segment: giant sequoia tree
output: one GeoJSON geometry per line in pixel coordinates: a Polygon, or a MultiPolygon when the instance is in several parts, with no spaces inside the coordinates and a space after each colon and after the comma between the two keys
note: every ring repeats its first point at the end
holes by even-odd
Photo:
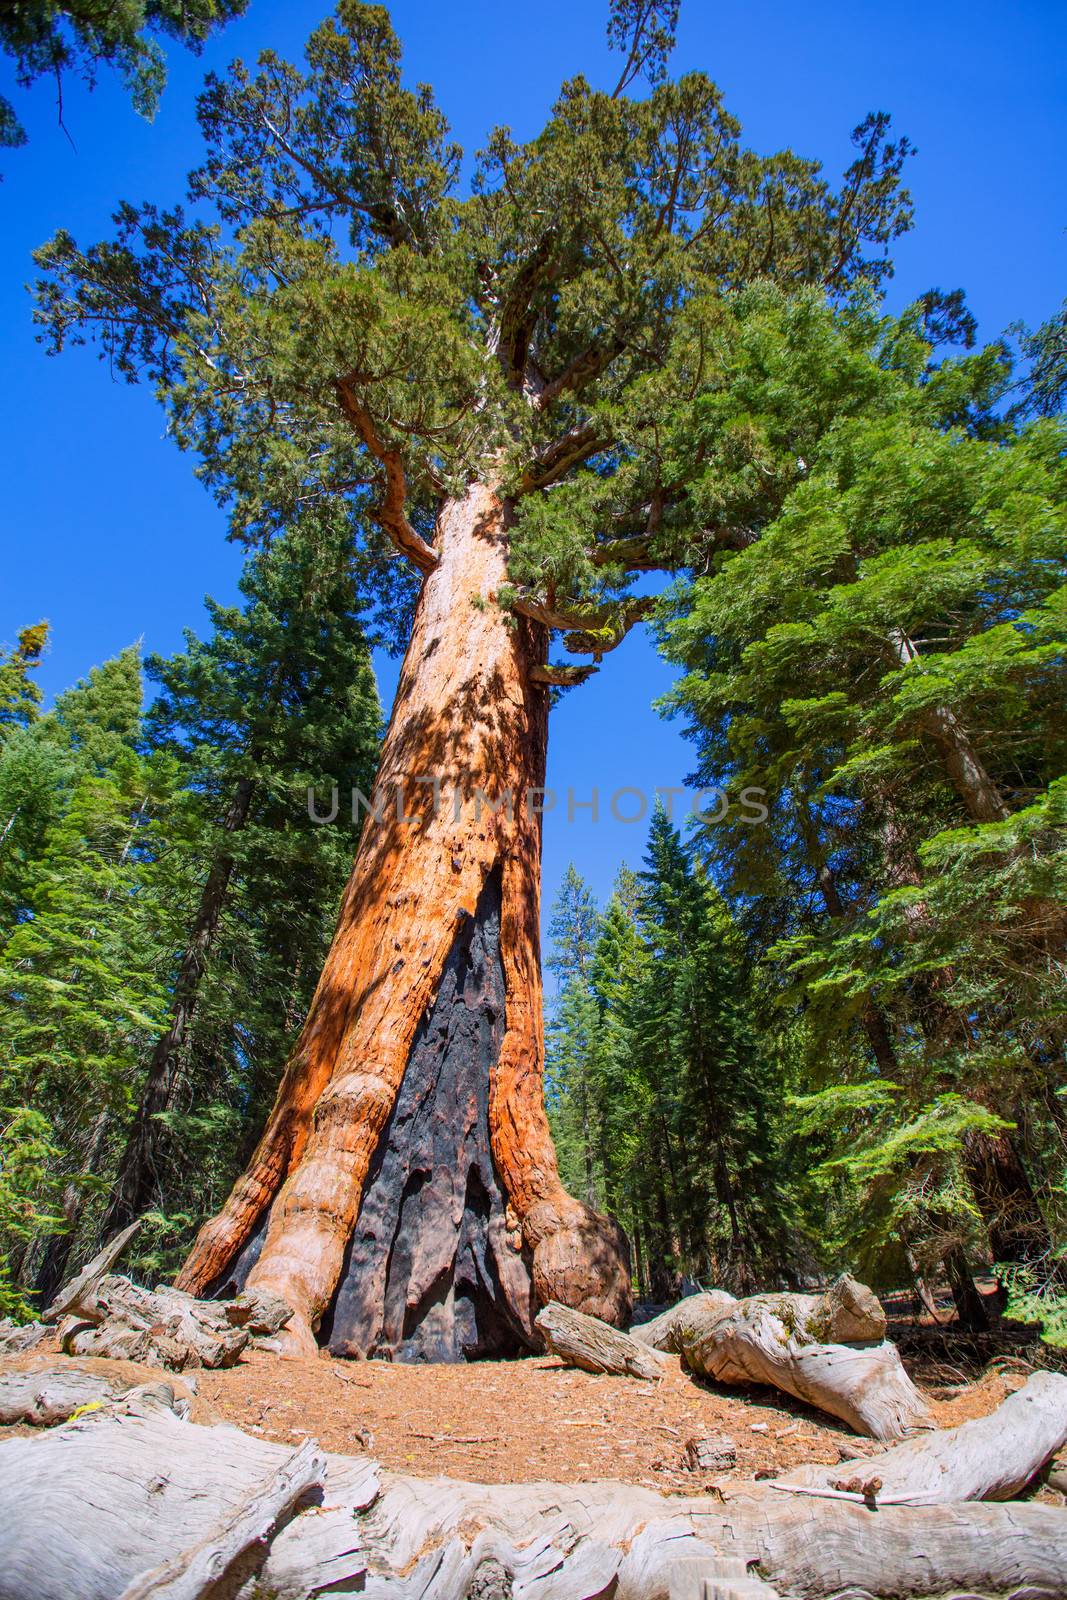
{"type": "Polygon", "coordinates": [[[747,151],[713,84],[700,73],[667,82],[664,61],[677,6],[615,0],[610,28],[625,65],[612,94],[572,78],[531,144],[495,130],[461,196],[460,157],[429,89],[402,86],[398,45],[383,9],[346,1],[310,38],[302,71],[270,55],[207,86],[200,108],[207,158],[191,179],[192,210],[121,207],[114,240],[83,250],[65,233],[41,250],[40,316],[55,346],[93,336],[117,371],[156,383],[178,441],[200,453],[203,477],[235,505],[235,532],[261,539],[322,498],[344,505],[368,569],[398,606],[406,567],[418,594],[377,785],[377,814],[365,829],[330,954],[257,1151],[219,1216],[204,1228],[179,1281],[200,1292],[244,1276],[295,1305],[292,1344],[450,1355],[522,1347],[537,1303],[552,1297],[613,1319],[625,1314],[630,1286],[618,1229],[563,1191],[543,1109],[538,927],[540,814],[551,686],[579,682],[646,612],[634,575],[706,563],[714,550],[752,537],[734,522],[707,521],[688,493],[689,465],[670,456],[656,420],[701,386],[722,296],[756,274],[837,293],[886,273],[886,246],[910,219],[899,175],[908,146],[889,142],[887,118],[873,115],[856,132],[857,157],[836,191],[810,160],[747,151]],[[549,665],[550,637],[558,634],[576,663],[549,665]]]}

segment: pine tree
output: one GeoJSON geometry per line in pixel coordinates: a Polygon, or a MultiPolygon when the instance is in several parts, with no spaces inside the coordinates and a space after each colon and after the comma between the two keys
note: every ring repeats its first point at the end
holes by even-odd
{"type": "Polygon", "coordinates": [[[40,856],[46,834],[61,814],[76,764],[62,741],[56,741],[51,723],[37,716],[42,696],[32,677],[47,645],[48,625],[44,622],[20,631],[16,648],[0,661],[0,939],[4,938],[27,910],[34,863],[40,856]]]}
{"type": "Polygon", "coordinates": [[[257,1129],[286,1044],[304,1013],[359,831],[349,804],[330,826],[317,826],[308,808],[311,791],[370,790],[382,716],[367,644],[358,617],[357,584],[344,541],[320,524],[292,531],[249,562],[241,583],[244,607],[207,604],[213,632],[205,642],[187,632],[185,652],[147,665],[162,690],[146,718],[149,744],[180,762],[190,802],[170,875],[171,936],[180,949],[173,975],[169,1016],[147,1059],[136,1112],[119,1159],[102,1228],[106,1237],[154,1203],[180,1214],[184,1201],[202,1218],[221,1180],[233,1177],[234,1163],[218,1150],[210,1151],[207,1175],[181,1146],[196,1117],[219,1142],[257,1129]],[[210,966],[223,968],[200,1010],[210,966]]]}
{"type": "Polygon", "coordinates": [[[0,657],[0,738],[6,736],[12,727],[25,726],[35,718],[41,698],[40,690],[30,675],[39,665],[48,641],[48,623],[42,622],[20,630],[16,646],[0,657]]]}
{"type": "MultiPolygon", "coordinates": [[[[896,320],[761,289],[737,302],[717,391],[695,403],[689,425],[705,457],[709,491],[748,502],[749,545],[676,593],[666,650],[687,669],[672,702],[691,716],[701,758],[700,779],[736,797],[749,784],[765,791],[769,825],[753,828],[736,806],[707,836],[707,851],[733,894],[745,897],[749,930],[783,986],[782,1003],[802,1008],[822,1101],[868,1202],[857,1214],[883,1251],[945,1259],[984,1248],[1049,1259],[1062,1160],[1055,1157],[1056,1087],[1062,1072],[1064,837],[1055,822],[1062,804],[1065,480],[1062,424],[1045,420],[1019,429],[998,410],[1011,379],[1003,346],[936,363],[918,311],[896,320]],[[732,467],[740,425],[758,430],[768,469],[754,502],[750,479],[732,467]],[[792,475],[775,488],[775,460],[792,475]],[[827,1077],[849,1080],[844,1100],[827,1077]]],[[[966,1262],[949,1273],[968,1298],[966,1262]]]]}
{"type": "Polygon", "coordinates": [[[576,1189],[589,1192],[623,1222],[640,1289],[658,1301],[672,1297],[686,1275],[744,1290],[788,1274],[798,1254],[796,1206],[786,1191],[783,1139],[785,1081],[778,1045],[756,1016],[742,941],[725,905],[659,806],[651,821],[645,871],[637,877],[623,868],[604,918],[597,918],[588,890],[573,867],[568,871],[552,920],[554,965],[564,976],[548,1030],[548,1103],[562,1168],[576,1189]]]}
{"type": "Polygon", "coordinates": [[[592,894],[572,863],[565,873],[549,925],[551,947],[547,965],[556,973],[558,987],[546,1032],[546,1103],[564,1184],[592,1206],[604,1203],[597,1177],[597,1133],[593,1101],[593,1058],[596,1047],[599,1011],[593,991],[592,977],[600,920],[592,894]]]}
{"type": "Polygon", "coordinates": [[[131,649],[91,672],[85,682],[59,696],[54,712],[41,719],[41,731],[63,755],[69,789],[27,873],[25,904],[0,953],[4,1103],[31,1106],[41,1120],[37,1134],[57,1155],[65,1176],[60,1211],[62,1230],[46,1243],[43,1258],[28,1257],[22,1275],[35,1272],[39,1292],[47,1298],[59,1284],[85,1204],[99,1191],[108,1127],[125,1113],[144,1040],[161,1015],[165,991],[154,938],[159,907],[151,891],[151,865],[162,849],[161,823],[172,799],[176,774],[172,760],[139,754],[141,681],[138,651],[131,649]]]}
{"type": "Polygon", "coordinates": [[[653,959],[633,1000],[633,1049],[653,1075],[662,1150],[672,1182],[677,1233],[689,1272],[750,1291],[762,1275],[781,1273],[790,1260],[783,1238],[791,1217],[775,1172],[776,1138],[783,1095],[781,1071],[755,1019],[741,941],[721,896],[692,860],[661,805],[651,820],[640,913],[640,928],[653,959]]]}

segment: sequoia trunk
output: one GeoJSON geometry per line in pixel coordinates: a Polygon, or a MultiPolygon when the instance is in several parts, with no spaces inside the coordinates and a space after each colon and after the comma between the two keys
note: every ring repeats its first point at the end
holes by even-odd
{"type": "Polygon", "coordinates": [[[502,612],[495,596],[505,581],[510,507],[485,485],[473,485],[464,497],[446,502],[437,521],[437,563],[424,580],[369,814],[327,961],[261,1141],[221,1213],[204,1227],[177,1282],[197,1294],[241,1280],[282,1295],[297,1312],[287,1332],[290,1347],[310,1351],[324,1316],[334,1348],[387,1347],[395,1356],[450,1358],[532,1341],[531,1312],[552,1298],[614,1322],[629,1312],[629,1281],[621,1232],[562,1190],[542,1099],[543,1052],[539,947],[540,808],[545,769],[548,691],[529,671],[544,660],[546,638],[540,626],[502,612]]]}

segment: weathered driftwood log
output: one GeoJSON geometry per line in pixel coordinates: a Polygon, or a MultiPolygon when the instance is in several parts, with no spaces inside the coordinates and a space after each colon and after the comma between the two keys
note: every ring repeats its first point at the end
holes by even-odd
{"type": "Polygon", "coordinates": [[[666,1352],[681,1353],[676,1341],[679,1324],[696,1313],[708,1316],[737,1303],[736,1298],[725,1291],[714,1290],[689,1296],[645,1323],[636,1324],[629,1329],[631,1337],[656,1349],[666,1352]]]}
{"type": "Polygon", "coordinates": [[[312,1440],[307,1440],[275,1468],[263,1483],[250,1490],[240,1505],[207,1536],[137,1579],[123,1592],[122,1600],[197,1600],[211,1591],[254,1546],[265,1550],[270,1539],[310,1489],[324,1487],[327,1457],[312,1440]]]}
{"type": "Polygon", "coordinates": [[[248,1290],[228,1302],[204,1301],[164,1284],[152,1291],[110,1272],[141,1224],[138,1219],[117,1235],[62,1289],[44,1315],[45,1326],[64,1321],[63,1344],[68,1353],[127,1359],[180,1371],[189,1366],[224,1367],[233,1364],[252,1336],[273,1336],[291,1320],[294,1312],[285,1300],[268,1290],[248,1290]]]}
{"type": "Polygon", "coordinates": [[[0,1353],[11,1354],[28,1351],[54,1335],[56,1329],[40,1320],[24,1324],[17,1324],[11,1319],[3,1319],[0,1323],[0,1353]]]}
{"type": "Polygon", "coordinates": [[[140,1227],[140,1219],[137,1219],[105,1245],[99,1253],[88,1262],[78,1275],[64,1286],[43,1315],[43,1321],[56,1324],[66,1315],[92,1316],[85,1308],[94,1306],[96,1289],[103,1279],[109,1274],[140,1227]]]}
{"type": "Polygon", "coordinates": [[[1041,1505],[887,1506],[876,1513],[846,1500],[803,1497],[756,1486],[724,1491],[724,1500],[664,1498],[649,1490],[620,1484],[491,1486],[389,1475],[360,1458],[327,1457],[322,1507],[295,1515],[275,1537],[249,1509],[294,1462],[290,1451],[227,1427],[200,1428],[137,1394],[61,1428],[0,1443],[0,1600],[116,1600],[133,1595],[305,1599],[325,1593],[360,1593],[367,1600],[500,1600],[595,1600],[674,1600],[711,1593],[723,1600],[773,1600],[776,1593],[815,1597],[847,1590],[876,1596],[939,1595],[970,1589],[1008,1595],[1027,1586],[1045,1596],[1067,1596],[1067,1511],[1041,1505]],[[262,1529],[230,1560],[219,1531],[236,1523],[262,1529]],[[186,1588],[144,1589],[149,1574],[162,1568],[189,1578],[186,1588]],[[197,1566],[207,1547],[220,1551],[218,1562],[197,1566]]]}
{"type": "Polygon", "coordinates": [[[821,1295],[775,1293],[734,1300],[720,1293],[692,1296],[657,1320],[651,1336],[679,1353],[692,1372],[725,1384],[769,1384],[848,1423],[858,1432],[882,1440],[896,1439],[929,1421],[925,1403],[904,1369],[894,1345],[884,1341],[885,1317],[873,1293],[846,1275],[821,1295]]]}
{"type": "Polygon", "coordinates": [[[43,1369],[0,1373],[0,1425],[23,1423],[46,1427],[65,1421],[82,1406],[99,1404],[129,1390],[133,1386],[122,1379],[97,1372],[82,1370],[71,1364],[43,1369]]]}
{"type": "MultiPolygon", "coordinates": [[[[848,1274],[843,1274],[820,1294],[788,1293],[751,1297],[760,1300],[772,1300],[782,1307],[782,1318],[813,1341],[848,1344],[881,1342],[885,1337],[887,1324],[883,1308],[872,1291],[848,1274]]],[[[684,1327],[696,1319],[705,1322],[721,1311],[739,1304],[738,1300],[726,1291],[713,1290],[689,1296],[648,1322],[636,1325],[630,1331],[632,1336],[659,1349],[680,1353],[684,1327]]]]}
{"type": "Polygon", "coordinates": [[[227,1316],[227,1303],[200,1301],[180,1291],[164,1286],[152,1292],[119,1275],[92,1279],[75,1298],[65,1294],[64,1301],[71,1314],[92,1325],[66,1334],[63,1344],[71,1353],[141,1360],[179,1370],[187,1366],[226,1367],[233,1364],[250,1340],[249,1327],[235,1327],[227,1316]]]}
{"type": "Polygon", "coordinates": [[[590,1372],[632,1376],[648,1380],[659,1380],[664,1374],[663,1358],[641,1342],[597,1319],[551,1301],[536,1317],[535,1326],[542,1335],[549,1350],[568,1363],[590,1372]]]}
{"type": "Polygon", "coordinates": [[[1067,1443],[1067,1375],[1037,1372],[990,1416],[969,1421],[953,1429],[931,1433],[870,1456],[845,1468],[806,1464],[777,1479],[777,1487],[813,1494],[848,1494],[857,1499],[876,1500],[878,1504],[929,1505],[974,1500],[1007,1500],[1018,1494],[1067,1443]]]}
{"type": "Polygon", "coordinates": [[[271,1336],[284,1327],[293,1317],[293,1310],[283,1298],[266,1290],[246,1289],[232,1300],[222,1304],[221,1309],[228,1323],[236,1327],[245,1328],[249,1334],[259,1337],[271,1336]]]}

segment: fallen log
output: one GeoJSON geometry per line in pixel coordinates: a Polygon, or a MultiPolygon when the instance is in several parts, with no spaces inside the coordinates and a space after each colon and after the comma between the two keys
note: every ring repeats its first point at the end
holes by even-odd
{"type": "Polygon", "coordinates": [[[234,1563],[254,1546],[266,1546],[282,1521],[292,1515],[298,1503],[310,1489],[323,1487],[327,1458],[314,1442],[308,1439],[273,1470],[265,1481],[253,1489],[231,1515],[196,1544],[141,1576],[123,1591],[122,1600],[199,1600],[233,1569],[234,1563]]]}
{"type": "Polygon", "coordinates": [[[54,1331],[49,1325],[60,1322],[63,1348],[70,1354],[132,1360],[179,1372],[191,1366],[226,1367],[234,1363],[251,1338],[273,1336],[291,1320],[294,1311],[281,1296],[265,1291],[248,1290],[229,1302],[205,1301],[164,1284],[152,1291],[110,1271],[140,1225],[136,1221],[103,1248],[60,1293],[45,1313],[44,1333],[54,1331]]]}
{"type": "Polygon", "coordinates": [[[659,1354],[629,1335],[597,1319],[551,1301],[536,1315],[535,1324],[550,1352],[569,1364],[596,1374],[628,1375],[648,1380],[660,1380],[664,1374],[664,1362],[659,1354]]]}
{"type": "MultiPolygon", "coordinates": [[[[755,1300],[772,1302],[779,1307],[781,1319],[813,1341],[852,1344],[881,1342],[885,1337],[887,1323],[883,1308],[872,1291],[849,1274],[842,1274],[821,1294],[787,1293],[749,1297],[755,1300]]],[[[713,1290],[690,1295],[648,1322],[631,1327],[631,1336],[662,1350],[680,1353],[680,1341],[688,1324],[707,1321],[720,1312],[743,1303],[724,1290],[713,1290]]]]}
{"type": "Polygon", "coordinates": [[[72,1414],[87,1405],[97,1405],[129,1390],[133,1386],[121,1379],[67,1365],[27,1371],[7,1371],[0,1374],[0,1425],[26,1424],[47,1427],[66,1421],[72,1414]]]}
{"type": "Polygon", "coordinates": [[[55,1328],[41,1321],[36,1321],[24,1324],[17,1324],[11,1319],[3,1319],[0,1323],[0,1354],[12,1354],[30,1351],[55,1334],[55,1328]]]}
{"type": "Polygon", "coordinates": [[[875,1454],[848,1468],[806,1464],[775,1480],[775,1488],[814,1494],[848,1495],[854,1499],[876,1500],[879,1505],[932,1505],[974,1500],[1010,1500],[1035,1478],[1067,1443],[1067,1376],[1042,1371],[1030,1377],[1023,1388],[1008,1396],[994,1413],[947,1430],[935,1432],[875,1454]]]}
{"type": "Polygon", "coordinates": [[[299,1512],[276,1534],[248,1508],[270,1497],[281,1473],[295,1470],[292,1451],[231,1429],[184,1423],[150,1395],[135,1394],[60,1428],[0,1443],[0,1600],[132,1600],[132,1596],[302,1600],[326,1593],[360,1593],[367,1600],[496,1600],[513,1595],[516,1600],[665,1600],[715,1593],[722,1600],[774,1600],[775,1594],[832,1595],[846,1589],[875,1596],[935,1596],[977,1590],[1009,1595],[1028,1587],[1046,1598],[1067,1596],[1067,1511],[1043,1505],[888,1506],[873,1515],[864,1505],[785,1494],[760,1486],[722,1490],[723,1499],[663,1497],[648,1489],[615,1483],[488,1485],[387,1474],[365,1459],[327,1455],[324,1473],[308,1473],[308,1486],[323,1478],[322,1507],[299,1512]],[[234,1547],[256,1526],[261,1530],[231,1560],[219,1532],[237,1525],[234,1547]],[[168,1573],[190,1578],[185,1588],[145,1588],[168,1573]],[[222,1552],[210,1569],[200,1559],[209,1546],[222,1552]]]}
{"type": "Polygon", "coordinates": [[[710,1291],[689,1296],[645,1323],[633,1325],[629,1331],[631,1337],[660,1351],[681,1354],[676,1342],[680,1325],[695,1314],[709,1316],[737,1303],[736,1298],[725,1291],[710,1291]]]}
{"type": "Polygon", "coordinates": [[[857,1432],[883,1441],[900,1438],[915,1427],[930,1424],[926,1404],[903,1368],[895,1346],[884,1340],[885,1316],[870,1289],[845,1276],[820,1295],[773,1293],[734,1300],[719,1293],[691,1296],[660,1318],[652,1336],[678,1352],[692,1373],[726,1384],[764,1384],[773,1386],[848,1423],[857,1432]]]}
{"type": "Polygon", "coordinates": [[[92,1319],[96,1290],[101,1281],[109,1274],[140,1227],[140,1219],[137,1219],[105,1245],[70,1282],[65,1285],[42,1316],[45,1323],[57,1323],[65,1316],[76,1315],[92,1319]]]}
{"type": "MultiPolygon", "coordinates": [[[[251,1338],[250,1323],[257,1314],[253,1306],[243,1327],[233,1325],[227,1314],[227,1303],[202,1301],[170,1287],[148,1290],[124,1277],[95,1274],[76,1296],[64,1295],[64,1306],[81,1323],[64,1334],[64,1347],[69,1353],[135,1360],[179,1371],[189,1366],[226,1367],[233,1365],[251,1338]]],[[[261,1310],[261,1320],[270,1318],[261,1310]]]]}
{"type": "MultiPolygon", "coordinates": [[[[227,1322],[234,1327],[245,1328],[251,1336],[268,1337],[280,1331],[294,1317],[293,1309],[282,1297],[267,1290],[253,1288],[244,1290],[231,1301],[223,1302],[221,1308],[227,1322]]],[[[196,1302],[202,1306],[206,1302],[196,1302]]]]}
{"type": "Polygon", "coordinates": [[[97,1325],[75,1321],[63,1333],[62,1348],[66,1355],[129,1361],[175,1373],[186,1373],[189,1369],[212,1364],[203,1362],[192,1346],[173,1339],[158,1326],[138,1329],[114,1322],[97,1325]]]}

